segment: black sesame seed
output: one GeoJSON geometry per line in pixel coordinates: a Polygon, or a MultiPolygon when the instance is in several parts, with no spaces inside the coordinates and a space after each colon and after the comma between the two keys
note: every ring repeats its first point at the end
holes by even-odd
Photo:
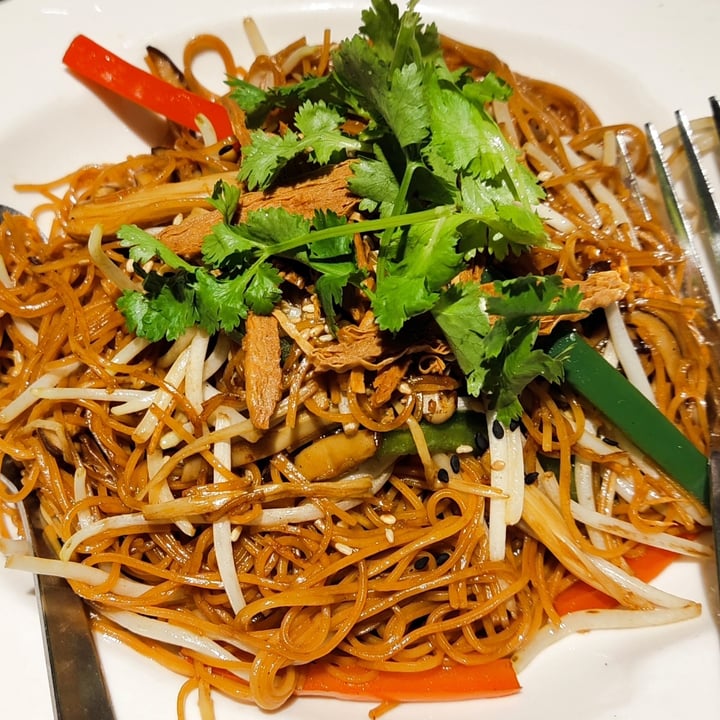
{"type": "Polygon", "coordinates": [[[510,421],[509,426],[510,431],[514,431],[518,429],[521,425],[521,421],[518,419],[514,419],[510,421]]]}
{"type": "Polygon", "coordinates": [[[415,562],[413,567],[417,570],[424,570],[428,565],[429,561],[429,557],[427,555],[419,557],[415,562]]]}
{"type": "Polygon", "coordinates": [[[504,427],[498,420],[494,420],[492,426],[492,433],[495,438],[499,440],[503,438],[505,433],[504,427]]]}
{"type": "Polygon", "coordinates": [[[525,475],[524,481],[526,485],[532,485],[537,479],[540,473],[536,472],[530,472],[526,474],[525,475]]]}
{"type": "Polygon", "coordinates": [[[453,454],[450,459],[450,464],[452,471],[456,474],[460,472],[460,461],[459,457],[455,454],[453,454]]]}
{"type": "Polygon", "coordinates": [[[448,471],[444,468],[441,468],[438,472],[437,477],[439,481],[443,483],[447,483],[449,480],[449,475],[448,471]]]}
{"type": "Polygon", "coordinates": [[[448,560],[450,556],[449,553],[445,552],[440,552],[436,557],[436,562],[437,566],[440,566],[444,564],[448,560]]]}
{"type": "Polygon", "coordinates": [[[474,442],[477,450],[480,455],[484,454],[488,448],[488,440],[486,436],[479,432],[475,434],[474,442]]]}
{"type": "Polygon", "coordinates": [[[226,145],[218,151],[218,155],[221,156],[233,150],[235,146],[231,145],[226,145]]]}
{"type": "Polygon", "coordinates": [[[619,442],[615,440],[612,438],[606,437],[602,437],[602,441],[606,444],[613,447],[619,447],[619,442]]]}

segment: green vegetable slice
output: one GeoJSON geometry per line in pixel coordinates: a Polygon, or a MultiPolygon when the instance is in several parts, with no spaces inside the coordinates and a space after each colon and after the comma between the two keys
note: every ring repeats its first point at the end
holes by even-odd
{"type": "Polygon", "coordinates": [[[565,379],[575,390],[592,404],[638,448],[649,457],[666,473],[705,505],[709,507],[708,459],[691,441],[620,373],[575,332],[556,340],[549,352],[552,356],[565,358],[565,379]]]}
{"type": "MultiPolygon", "coordinates": [[[[465,411],[459,411],[444,423],[434,424],[424,422],[420,423],[430,453],[445,452],[453,452],[462,447],[470,447],[476,452],[478,444],[485,445],[487,441],[487,430],[485,416],[481,413],[465,411]]],[[[381,434],[377,455],[383,457],[393,457],[412,454],[417,454],[417,449],[409,429],[399,429],[381,434]]]]}

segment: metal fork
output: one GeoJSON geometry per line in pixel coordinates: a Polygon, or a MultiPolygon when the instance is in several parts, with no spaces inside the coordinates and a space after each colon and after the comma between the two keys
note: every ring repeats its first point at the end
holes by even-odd
{"type": "MultiPolygon", "coordinates": [[[[691,126],[684,112],[678,109],[675,114],[677,128],[688,164],[691,191],[697,203],[699,225],[697,229],[693,228],[683,208],[678,189],[679,180],[673,179],[664,155],[664,148],[657,131],[651,123],[646,124],[645,128],[657,177],[670,223],[679,240],[693,255],[712,306],[715,322],[720,321],[720,215],[714,199],[711,184],[701,162],[691,126]]],[[[709,504],[712,516],[717,578],[720,592],[720,437],[713,437],[708,468],[709,490],[709,504]]],[[[716,131],[720,138],[720,104],[715,97],[710,97],[709,101],[716,131]]]]}
{"type": "MultiPolygon", "coordinates": [[[[63,578],[44,575],[35,575],[35,588],[42,624],[45,652],[55,720],[116,720],[83,603],[63,578]]],[[[37,557],[55,558],[43,532],[44,522],[41,515],[39,499],[33,492],[18,505],[26,537],[37,557]]],[[[21,482],[19,468],[5,458],[0,475],[0,481],[12,493],[16,493],[21,482]]]]}

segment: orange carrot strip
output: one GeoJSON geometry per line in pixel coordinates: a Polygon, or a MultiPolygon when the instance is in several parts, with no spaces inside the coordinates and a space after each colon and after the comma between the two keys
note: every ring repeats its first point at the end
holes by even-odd
{"type": "Polygon", "coordinates": [[[512,694],[521,689],[510,659],[500,659],[489,663],[475,666],[453,665],[410,673],[385,671],[367,672],[354,681],[344,669],[324,663],[314,663],[303,668],[304,676],[295,694],[304,696],[322,696],[361,701],[422,702],[449,701],[494,697],[512,694]]]}

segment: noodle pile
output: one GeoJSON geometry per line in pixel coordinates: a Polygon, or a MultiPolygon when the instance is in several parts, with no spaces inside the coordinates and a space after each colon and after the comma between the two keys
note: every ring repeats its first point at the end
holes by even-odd
{"type": "MultiPolygon", "coordinates": [[[[199,219],[212,210],[207,200],[218,178],[236,178],[248,136],[241,113],[223,98],[232,116],[238,143],[205,143],[200,135],[173,127],[164,146],[115,164],[84,167],[52,184],[25,187],[44,194],[36,216],[52,211],[54,221],[46,239],[33,220],[7,214],[0,225],[0,450],[6,475],[21,467],[24,487],[17,496],[0,491],[3,504],[38,492],[60,560],[40,561],[18,554],[8,564],[65,576],[94,609],[96,626],[189,678],[182,697],[197,689],[208,717],[212,690],[273,710],[301,689],[308,663],[331,663],[337,673],[418,672],[449,664],[484,665],[505,657],[524,664],[548,641],[547,630],[561,623],[555,600],[580,578],[619,601],[605,625],[669,622],[698,614],[699,607],[634,580],[631,564],[651,544],[698,558],[710,550],[688,538],[710,522],[703,507],[639,454],[590,406],[565,387],[534,380],[522,395],[523,421],[498,433],[481,400],[468,399],[452,353],[438,330],[425,323],[395,338],[379,331],[365,299],[354,295],[335,334],[324,317],[310,277],[290,265],[280,268],[288,291],[270,315],[249,318],[244,337],[192,329],[173,342],[148,342],[129,333],[116,303],[121,291],[139,282],[114,232],[127,221],[171,237],[181,217],[199,219]],[[518,516],[492,540],[489,515],[501,494],[490,479],[510,454],[522,464],[525,485],[518,516]],[[466,443],[437,450],[423,428],[472,414],[482,419],[466,443]],[[403,430],[413,450],[381,453],[383,434],[403,430]]],[[[514,73],[493,54],[443,38],[443,50],[450,69],[468,65],[477,78],[494,71],[514,89],[509,102],[493,104],[492,114],[548,193],[539,209],[552,244],[506,260],[508,274],[557,274],[593,293],[595,304],[573,326],[633,380],[700,450],[707,453],[717,372],[704,334],[703,303],[684,292],[689,280],[684,256],[656,213],[645,138],[634,125],[604,127],[587,104],[567,90],[514,73]],[[623,141],[646,198],[643,206],[626,185],[616,139],[623,141]]],[[[193,91],[213,97],[196,79],[191,68],[199,52],[219,52],[227,71],[265,88],[329,71],[332,46],[328,32],[318,47],[300,41],[272,56],[262,46],[251,68],[241,69],[220,39],[204,36],[188,43],[180,79],[193,91]]],[[[355,237],[357,256],[373,268],[373,238],[355,237]]],[[[599,617],[580,614],[565,627],[584,630],[599,617]]]]}

